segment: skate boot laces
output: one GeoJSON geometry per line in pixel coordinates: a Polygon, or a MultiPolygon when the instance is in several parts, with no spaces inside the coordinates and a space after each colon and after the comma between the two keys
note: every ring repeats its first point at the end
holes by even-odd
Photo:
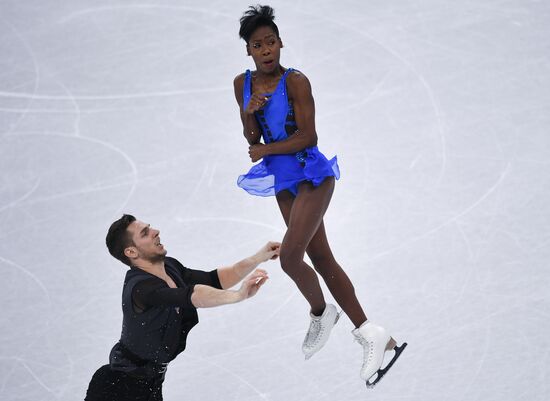
{"type": "Polygon", "coordinates": [[[374,342],[365,338],[361,335],[360,334],[356,336],[355,337],[355,341],[356,341],[362,346],[364,351],[363,356],[363,363],[365,364],[369,364],[372,360],[374,356],[374,342]]]}
{"type": "Polygon", "coordinates": [[[339,319],[339,314],[334,305],[327,304],[327,307],[321,316],[315,316],[311,315],[311,318],[309,328],[302,345],[302,350],[307,360],[324,346],[328,339],[332,329],[339,319]]]}
{"type": "Polygon", "coordinates": [[[324,331],[324,328],[321,322],[321,319],[311,319],[310,326],[304,342],[304,346],[311,347],[315,346],[321,337],[324,331]]]}

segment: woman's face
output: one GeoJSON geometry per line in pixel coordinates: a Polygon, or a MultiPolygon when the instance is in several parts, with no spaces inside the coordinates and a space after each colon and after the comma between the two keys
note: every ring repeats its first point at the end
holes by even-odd
{"type": "Polygon", "coordinates": [[[253,32],[247,45],[247,52],[253,59],[257,70],[268,75],[279,69],[280,50],[283,46],[282,42],[271,28],[267,26],[261,26],[253,32]]]}

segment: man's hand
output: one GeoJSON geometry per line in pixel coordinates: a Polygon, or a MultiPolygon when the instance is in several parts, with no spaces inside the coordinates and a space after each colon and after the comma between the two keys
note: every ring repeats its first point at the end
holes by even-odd
{"type": "MultiPolygon", "coordinates": [[[[279,257],[281,244],[278,242],[269,242],[254,254],[230,266],[222,267],[217,269],[218,276],[223,289],[231,288],[244,279],[260,264],[269,260],[273,260],[279,257]]],[[[266,272],[263,270],[259,269],[255,272],[266,272]]]]}
{"type": "Polygon", "coordinates": [[[241,301],[249,298],[255,295],[258,291],[261,286],[268,280],[268,276],[266,271],[261,269],[256,269],[250,276],[243,280],[243,283],[238,291],[239,297],[241,301]]]}
{"type": "Polygon", "coordinates": [[[255,256],[260,264],[269,260],[274,260],[278,258],[280,253],[280,249],[281,243],[275,242],[270,241],[265,245],[257,252],[255,256]]]}

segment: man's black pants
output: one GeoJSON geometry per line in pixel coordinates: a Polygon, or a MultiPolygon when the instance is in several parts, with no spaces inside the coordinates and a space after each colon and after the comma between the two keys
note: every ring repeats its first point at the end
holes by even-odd
{"type": "Polygon", "coordinates": [[[162,384],[165,376],[160,374],[155,378],[142,378],[134,377],[126,373],[110,369],[110,365],[104,365],[96,371],[92,378],[87,391],[85,401],[162,401],[162,384]]]}

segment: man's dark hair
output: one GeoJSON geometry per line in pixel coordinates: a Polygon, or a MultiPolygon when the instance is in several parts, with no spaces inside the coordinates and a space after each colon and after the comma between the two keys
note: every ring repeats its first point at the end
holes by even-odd
{"type": "Polygon", "coordinates": [[[111,224],[106,237],[106,244],[110,254],[117,259],[126,265],[131,266],[130,260],[125,256],[124,251],[127,247],[134,246],[134,243],[127,229],[130,224],[137,219],[132,215],[124,214],[121,218],[111,224]]]}
{"type": "Polygon", "coordinates": [[[266,26],[270,27],[279,38],[279,31],[277,26],[274,22],[274,10],[269,6],[264,6],[258,5],[256,6],[250,6],[240,19],[240,25],[239,36],[248,44],[251,36],[259,27],[266,26]]]}

